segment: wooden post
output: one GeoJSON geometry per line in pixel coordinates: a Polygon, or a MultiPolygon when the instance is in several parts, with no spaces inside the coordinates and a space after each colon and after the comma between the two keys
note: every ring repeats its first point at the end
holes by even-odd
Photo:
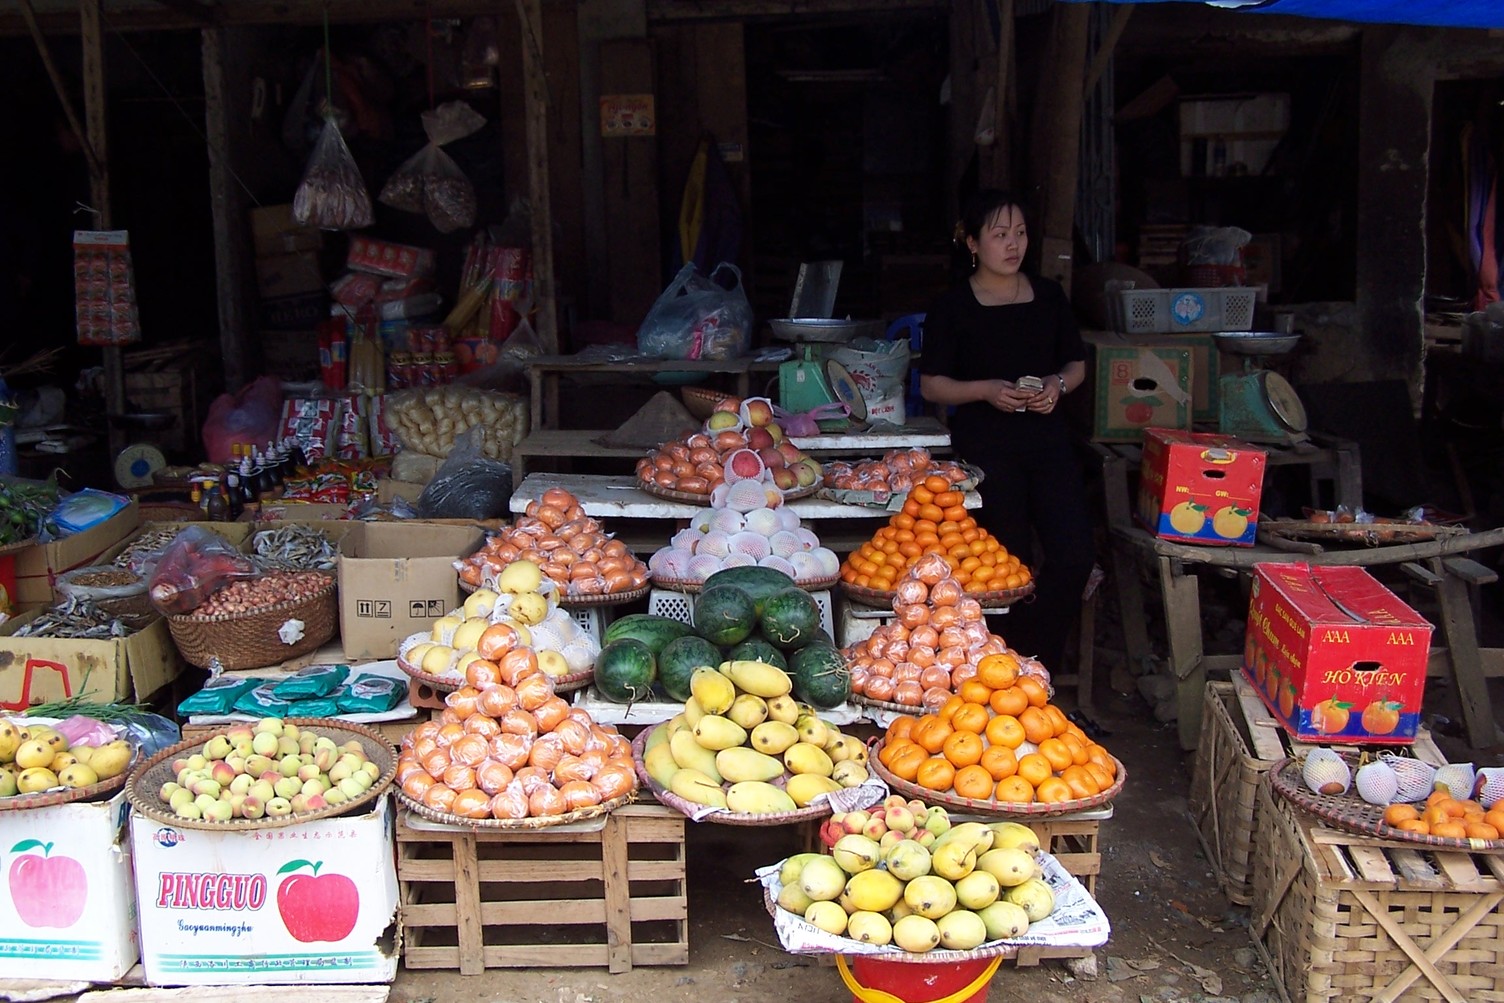
{"type": "Polygon", "coordinates": [[[949,145],[945,194],[948,218],[953,221],[960,217],[957,188],[977,150],[974,135],[981,99],[977,92],[978,75],[976,67],[980,59],[981,28],[986,22],[979,0],[957,0],[953,3],[949,22],[950,84],[949,145]]]}
{"type": "Polygon", "coordinates": [[[229,100],[225,64],[228,53],[224,26],[205,27],[201,33],[202,70],[205,90],[205,119],[216,274],[220,349],[226,390],[238,390],[250,376],[249,343],[251,316],[248,277],[250,273],[248,246],[243,234],[246,206],[232,170],[229,117],[233,103],[229,100]]]}
{"type": "Polygon", "coordinates": [[[998,0],[999,33],[997,41],[994,88],[993,144],[983,152],[980,175],[984,186],[1006,189],[1011,188],[1013,177],[1012,160],[1014,148],[1012,133],[1011,99],[1016,39],[1014,0],[998,0]]]}
{"type": "Polygon", "coordinates": [[[1030,180],[1039,193],[1040,206],[1036,213],[1042,238],[1041,274],[1060,282],[1069,294],[1073,247],[1072,238],[1075,196],[1079,171],[1079,154],[1086,58],[1091,10],[1086,4],[1054,4],[1051,32],[1034,118],[1035,143],[1030,160],[1030,180]]]}
{"type": "Polygon", "coordinates": [[[542,49],[542,20],[540,0],[515,0],[522,36],[522,58],[526,106],[525,115],[532,230],[533,292],[537,321],[536,328],[545,356],[559,352],[558,325],[554,279],[552,227],[547,140],[547,119],[549,99],[542,49]]]}

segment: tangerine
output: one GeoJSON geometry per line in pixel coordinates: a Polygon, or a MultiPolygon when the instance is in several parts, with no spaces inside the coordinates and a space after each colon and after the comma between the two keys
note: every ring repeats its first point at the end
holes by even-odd
{"type": "Polygon", "coordinates": [[[975,799],[990,799],[994,790],[994,780],[988,771],[979,765],[968,765],[956,772],[953,782],[954,792],[963,797],[975,799]]]}
{"type": "Polygon", "coordinates": [[[1116,778],[1117,772],[1117,763],[1104,747],[1096,743],[1091,743],[1087,748],[1088,760],[1101,766],[1111,777],[1116,778]]]}
{"type": "Polygon", "coordinates": [[[1058,706],[1051,704],[1047,704],[1042,708],[1049,719],[1054,730],[1054,735],[1058,737],[1066,733],[1071,723],[1058,706]]]}
{"type": "Polygon", "coordinates": [[[1496,806],[1485,813],[1483,820],[1486,824],[1492,825],[1501,832],[1504,832],[1504,806],[1496,806]]]}
{"type": "Polygon", "coordinates": [[[1031,706],[1042,708],[1048,703],[1048,692],[1045,686],[1037,679],[1031,676],[1021,676],[1017,684],[1025,693],[1031,706]]]}
{"type": "Polygon", "coordinates": [[[1096,782],[1099,792],[1111,788],[1114,782],[1113,776],[1097,763],[1089,762],[1083,766],[1096,782]]]}
{"type": "Polygon", "coordinates": [[[1463,822],[1467,838],[1494,840],[1498,839],[1500,834],[1498,829],[1492,825],[1485,822],[1475,821],[1470,819],[1463,822]]]}
{"type": "Polygon", "coordinates": [[[1396,827],[1404,831],[1417,833],[1424,835],[1429,835],[1431,831],[1429,825],[1425,822],[1418,819],[1407,819],[1398,823],[1396,827]]]}
{"type": "MultiPolygon", "coordinates": [[[[1015,685],[1019,676],[1019,663],[1012,654],[1004,652],[986,655],[978,662],[976,679],[995,690],[1007,689],[1015,685]]],[[[980,566],[980,559],[969,558],[977,561],[980,566]]]]}
{"type": "Polygon", "coordinates": [[[1073,765],[1083,766],[1090,762],[1086,743],[1072,734],[1065,733],[1056,737],[1070,749],[1073,765]]]}
{"type": "Polygon", "coordinates": [[[950,482],[943,476],[936,474],[932,474],[927,476],[923,482],[923,487],[932,495],[944,493],[950,490],[951,486],[950,482]]]}
{"type": "Polygon", "coordinates": [[[985,747],[979,735],[970,731],[959,730],[952,733],[945,741],[942,747],[944,757],[957,767],[968,767],[976,764],[980,761],[985,747]]]}
{"type": "Polygon", "coordinates": [[[1053,776],[1053,770],[1048,759],[1038,752],[1032,752],[1018,758],[1018,764],[1017,775],[1027,781],[1033,787],[1037,789],[1039,784],[1053,776]]]}
{"type": "Polygon", "coordinates": [[[926,751],[918,745],[912,742],[903,747],[885,764],[891,773],[899,779],[911,782],[915,781],[920,767],[928,758],[926,751]]]}
{"type": "Polygon", "coordinates": [[[907,747],[919,748],[910,738],[905,737],[886,741],[878,755],[878,761],[885,766],[889,766],[898,753],[907,747]]]}
{"type": "Polygon", "coordinates": [[[952,694],[945,702],[935,713],[943,721],[950,723],[955,712],[965,705],[966,701],[960,695],[952,694]]]}
{"type": "Polygon", "coordinates": [[[896,718],[886,731],[886,741],[892,742],[901,739],[909,739],[917,719],[907,714],[896,718]]]}
{"type": "Polygon", "coordinates": [[[950,726],[959,731],[964,731],[978,735],[982,734],[988,726],[990,715],[986,706],[978,703],[965,703],[952,717],[950,726]]]}
{"type": "Polygon", "coordinates": [[[950,724],[934,715],[926,715],[915,725],[911,738],[928,753],[935,754],[939,752],[945,740],[953,731],[950,724]]]}
{"type": "Polygon", "coordinates": [[[1039,801],[1046,803],[1058,803],[1073,800],[1074,796],[1068,783],[1059,777],[1051,777],[1036,786],[1036,796],[1039,801]]]}
{"type": "Polygon", "coordinates": [[[921,762],[915,777],[915,782],[920,786],[932,791],[947,791],[952,789],[956,772],[955,768],[946,758],[933,756],[921,762]]]}
{"type": "Polygon", "coordinates": [[[1450,820],[1431,825],[1431,835],[1458,839],[1467,838],[1466,826],[1462,822],[1454,820],[1450,820]]]}
{"type": "Polygon", "coordinates": [[[1033,786],[1021,777],[1015,775],[1002,779],[997,783],[994,794],[997,801],[1008,803],[1032,803],[1035,799],[1035,791],[1033,786]]]}
{"type": "Polygon", "coordinates": [[[994,712],[1000,715],[1008,715],[1016,717],[1024,711],[1029,705],[1027,694],[1016,685],[1007,688],[995,690],[989,700],[989,705],[994,712]]]}
{"type": "Polygon", "coordinates": [[[1026,739],[1038,745],[1046,740],[1054,737],[1054,732],[1045,714],[1039,708],[1030,706],[1017,717],[1024,729],[1026,739]]]}
{"type": "Polygon", "coordinates": [[[1038,752],[1046,758],[1054,771],[1063,771],[1074,764],[1073,757],[1068,746],[1058,738],[1050,737],[1039,743],[1038,752]]]}
{"type": "Polygon", "coordinates": [[[1061,775],[1061,779],[1065,781],[1071,790],[1074,798],[1086,798],[1096,795],[1100,789],[1098,782],[1084,766],[1072,765],[1064,770],[1061,775]]]}
{"type": "Polygon", "coordinates": [[[1018,719],[1010,715],[998,715],[989,721],[985,730],[986,739],[993,746],[1016,750],[1026,739],[1026,733],[1018,719]]]}
{"type": "Polygon", "coordinates": [[[1002,780],[1016,774],[1018,766],[1018,761],[1012,749],[1002,745],[991,745],[985,749],[979,762],[980,766],[988,771],[994,780],[1002,780]]]}
{"type": "MultiPolygon", "coordinates": [[[[957,691],[966,702],[988,706],[993,689],[976,678],[966,680],[957,691]]],[[[932,622],[935,617],[932,613],[932,622]]]]}

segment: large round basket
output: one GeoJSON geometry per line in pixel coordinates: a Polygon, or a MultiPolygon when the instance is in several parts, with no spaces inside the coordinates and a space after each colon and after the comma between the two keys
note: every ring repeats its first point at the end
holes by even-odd
{"type": "Polygon", "coordinates": [[[870,752],[868,766],[895,792],[930,803],[981,814],[1041,816],[1066,814],[1086,810],[1108,803],[1122,790],[1126,777],[1126,770],[1122,763],[1114,757],[1116,768],[1113,786],[1091,797],[1053,803],[1031,802],[1026,803],[966,798],[952,793],[933,791],[897,777],[877,759],[885,741],[879,741],[870,752]]]}
{"type": "Polygon", "coordinates": [[[594,680],[594,666],[584,671],[551,678],[555,694],[569,693],[589,687],[594,680]]]}
{"type": "MultiPolygon", "coordinates": [[[[687,594],[696,594],[703,590],[704,580],[693,581],[654,575],[651,582],[655,587],[687,594]]],[[[795,586],[809,592],[827,590],[841,581],[838,575],[826,578],[803,580],[795,580],[795,586]]]]}
{"type": "Polygon", "coordinates": [[[396,793],[399,803],[421,817],[442,824],[479,829],[524,831],[545,829],[587,820],[605,815],[611,811],[634,800],[635,791],[590,807],[579,809],[556,816],[531,817],[523,819],[476,819],[458,816],[436,810],[414,799],[398,788],[396,793]]]}
{"type": "Polygon", "coordinates": [[[417,667],[412,665],[399,655],[396,659],[398,667],[406,674],[415,681],[426,685],[438,692],[445,693],[452,692],[466,685],[466,681],[460,674],[452,677],[441,677],[430,674],[417,667]]]}
{"type": "MultiPolygon", "coordinates": [[[[646,482],[638,478],[637,487],[644,492],[664,499],[683,502],[688,504],[708,507],[711,503],[711,493],[700,494],[680,491],[661,487],[654,483],[646,482]]],[[[818,483],[783,492],[783,501],[787,502],[811,496],[819,489],[818,483]]]]}
{"type": "MultiPolygon", "coordinates": [[[[0,798],[0,812],[5,812],[47,807],[81,801],[100,800],[108,799],[125,786],[130,770],[109,778],[81,788],[58,788],[0,798]]],[[[139,755],[139,749],[135,749],[133,756],[139,755]]]]}
{"type": "Polygon", "coordinates": [[[256,819],[232,819],[224,822],[179,817],[159,799],[158,793],[163,784],[176,778],[171,764],[175,758],[199,751],[207,740],[202,738],[179,743],[160,752],[132,771],[126,784],[126,793],[135,811],[147,817],[172,827],[224,831],[251,831],[288,826],[331,816],[348,814],[362,806],[373,803],[393,783],[396,769],[396,751],[379,732],[352,722],[322,718],[288,718],[284,723],[308,729],[341,742],[354,739],[360,742],[367,758],[378,765],[382,774],[363,794],[348,801],[313,811],[256,819]]]}
{"type": "MultiPolygon", "coordinates": [[[[628,603],[644,597],[650,590],[650,586],[644,585],[642,587],[618,592],[593,595],[564,596],[557,601],[559,605],[566,608],[586,608],[608,606],[628,603]]],[[[474,593],[480,587],[461,580],[458,585],[462,591],[468,594],[474,593]]]]}
{"type": "Polygon", "coordinates": [[[307,598],[245,613],[203,617],[188,614],[168,616],[168,626],[174,643],[187,662],[205,669],[216,659],[225,670],[255,669],[273,665],[316,651],[333,637],[338,625],[335,578],[328,576],[328,584],[317,593],[307,598]],[[283,643],[278,633],[283,624],[292,619],[303,621],[303,637],[291,644],[283,643]]]}
{"type": "MultiPolygon", "coordinates": [[[[833,810],[827,801],[789,812],[765,814],[738,813],[727,811],[715,811],[699,820],[704,822],[749,827],[787,825],[829,816],[833,810]]],[[[672,808],[693,819],[695,813],[705,807],[689,801],[662,787],[647,771],[644,760],[646,744],[651,733],[664,725],[646,728],[631,742],[634,764],[639,780],[661,804],[672,808]]]]}
{"type": "Polygon", "coordinates": [[[921,705],[910,705],[889,701],[876,700],[861,694],[852,693],[848,698],[850,702],[883,710],[912,715],[917,717],[929,712],[927,708],[921,705]]]}
{"type": "MultiPolygon", "coordinates": [[[[1293,758],[1279,760],[1269,771],[1270,782],[1274,791],[1302,809],[1346,831],[1383,839],[1465,851],[1504,850],[1504,839],[1497,840],[1436,836],[1402,830],[1383,821],[1385,807],[1367,804],[1351,789],[1344,795],[1324,795],[1310,791],[1303,781],[1301,761],[1293,758]]],[[[1344,756],[1350,768],[1358,762],[1354,757],[1344,756]]]]}
{"type": "Polygon", "coordinates": [[[729,398],[730,394],[704,387],[696,386],[683,386],[680,390],[686,409],[695,417],[703,421],[709,418],[720,401],[729,398]]]}
{"type": "MultiPolygon", "coordinates": [[[[915,953],[896,948],[891,952],[861,956],[885,962],[924,964],[945,964],[995,958],[1008,958],[1016,956],[1019,945],[998,941],[968,951],[936,950],[920,953],[915,953]]],[[[764,905],[770,916],[776,916],[779,908],[769,888],[763,886],[764,905]]]]}
{"type": "MultiPolygon", "coordinates": [[[[1033,580],[1018,588],[981,592],[965,592],[965,598],[975,599],[983,608],[990,609],[1006,608],[1032,594],[1036,588],[1033,580]]],[[[879,608],[891,608],[897,594],[893,591],[885,591],[859,586],[842,581],[841,588],[848,598],[863,605],[879,608]]]]}

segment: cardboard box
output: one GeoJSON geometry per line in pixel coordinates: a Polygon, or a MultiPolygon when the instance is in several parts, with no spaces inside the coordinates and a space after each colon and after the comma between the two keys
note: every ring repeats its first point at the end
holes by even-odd
{"type": "Polygon", "coordinates": [[[143,965],[149,985],[172,985],[381,983],[394,979],[398,960],[398,900],[390,797],[383,795],[369,814],[328,818],[263,830],[221,832],[172,826],[135,814],[131,824],[143,965]]]}
{"type": "Polygon", "coordinates": [[[129,808],[123,789],[107,802],[80,802],[0,813],[0,840],[11,858],[7,881],[0,883],[0,978],[70,981],[113,982],[125,975],[140,958],[130,848],[124,829],[129,808]]]}
{"type": "Polygon", "coordinates": [[[311,251],[257,258],[255,264],[259,294],[264,298],[273,299],[313,292],[322,291],[325,284],[320,272],[318,256],[311,251]]]}
{"type": "Polygon", "coordinates": [[[1227,435],[1152,428],[1144,430],[1137,515],[1147,528],[1161,538],[1195,544],[1254,546],[1266,458],[1265,450],[1227,435]]]}
{"type": "Polygon", "coordinates": [[[1192,354],[1190,348],[1176,345],[1140,346],[1118,334],[1093,332],[1083,335],[1090,353],[1092,438],[1098,441],[1138,442],[1147,427],[1190,429],[1192,421],[1192,354]]]}
{"type": "Polygon", "coordinates": [[[477,527],[397,522],[393,523],[356,523],[342,540],[338,574],[342,641],[346,658],[395,658],[398,643],[409,634],[430,629],[432,622],[459,605],[461,599],[453,561],[476,551],[485,536],[477,527]]]}
{"type": "Polygon", "coordinates": [[[1126,343],[1142,347],[1190,348],[1191,356],[1191,405],[1193,422],[1217,422],[1220,414],[1220,392],[1221,354],[1210,334],[1145,335],[1141,334],[1128,334],[1123,336],[1126,343]]]}
{"type": "Polygon", "coordinates": [[[322,235],[318,229],[298,224],[293,216],[291,203],[253,209],[249,212],[256,256],[261,257],[317,250],[323,246],[322,235]]]}
{"type": "Polygon", "coordinates": [[[238,548],[245,549],[251,533],[251,526],[242,522],[214,522],[201,520],[192,522],[175,522],[149,521],[141,523],[136,529],[101,553],[95,564],[110,564],[135,541],[146,534],[162,528],[170,528],[180,531],[192,526],[206,529],[223,537],[238,548]]]}
{"type": "Polygon", "coordinates": [[[15,554],[15,602],[20,603],[37,603],[50,604],[53,600],[53,583],[56,577],[68,571],[95,563],[105,550],[131,533],[140,523],[138,504],[134,501],[106,521],[89,529],[50,543],[36,544],[15,554]]]}
{"type": "Polygon", "coordinates": [[[435,267],[435,255],[433,250],[394,243],[364,236],[355,235],[350,238],[347,267],[352,270],[396,278],[419,277],[432,275],[435,267]]]}
{"type": "Polygon", "coordinates": [[[37,609],[0,623],[0,709],[14,712],[79,695],[99,703],[145,700],[179,675],[184,665],[164,620],[158,617],[144,628],[123,638],[83,639],[14,636],[15,631],[41,614],[37,609]]]}
{"type": "Polygon", "coordinates": [[[307,331],[313,330],[322,321],[327,319],[328,308],[327,294],[322,289],[291,296],[260,300],[259,326],[265,329],[307,331]]]}
{"type": "Polygon", "coordinates": [[[1316,566],[1298,562],[1255,564],[1242,669],[1272,713],[1297,740],[1308,741],[1407,744],[1413,742],[1419,722],[1433,626],[1360,567],[1316,566]]]}

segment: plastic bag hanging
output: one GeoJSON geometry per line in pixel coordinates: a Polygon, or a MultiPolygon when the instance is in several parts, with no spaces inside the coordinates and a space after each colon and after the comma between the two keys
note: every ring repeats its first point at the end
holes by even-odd
{"type": "Polygon", "coordinates": [[[371,203],[363,178],[335,122],[330,118],[325,124],[293,200],[293,215],[297,222],[328,230],[353,230],[370,226],[374,221],[371,203]]]}
{"type": "Polygon", "coordinates": [[[422,114],[422,121],[430,142],[400,166],[387,181],[378,197],[381,202],[402,211],[425,214],[440,232],[446,233],[474,226],[477,207],[476,195],[472,184],[454,161],[440,147],[477,132],[485,123],[485,118],[463,102],[454,100],[422,114]]]}

